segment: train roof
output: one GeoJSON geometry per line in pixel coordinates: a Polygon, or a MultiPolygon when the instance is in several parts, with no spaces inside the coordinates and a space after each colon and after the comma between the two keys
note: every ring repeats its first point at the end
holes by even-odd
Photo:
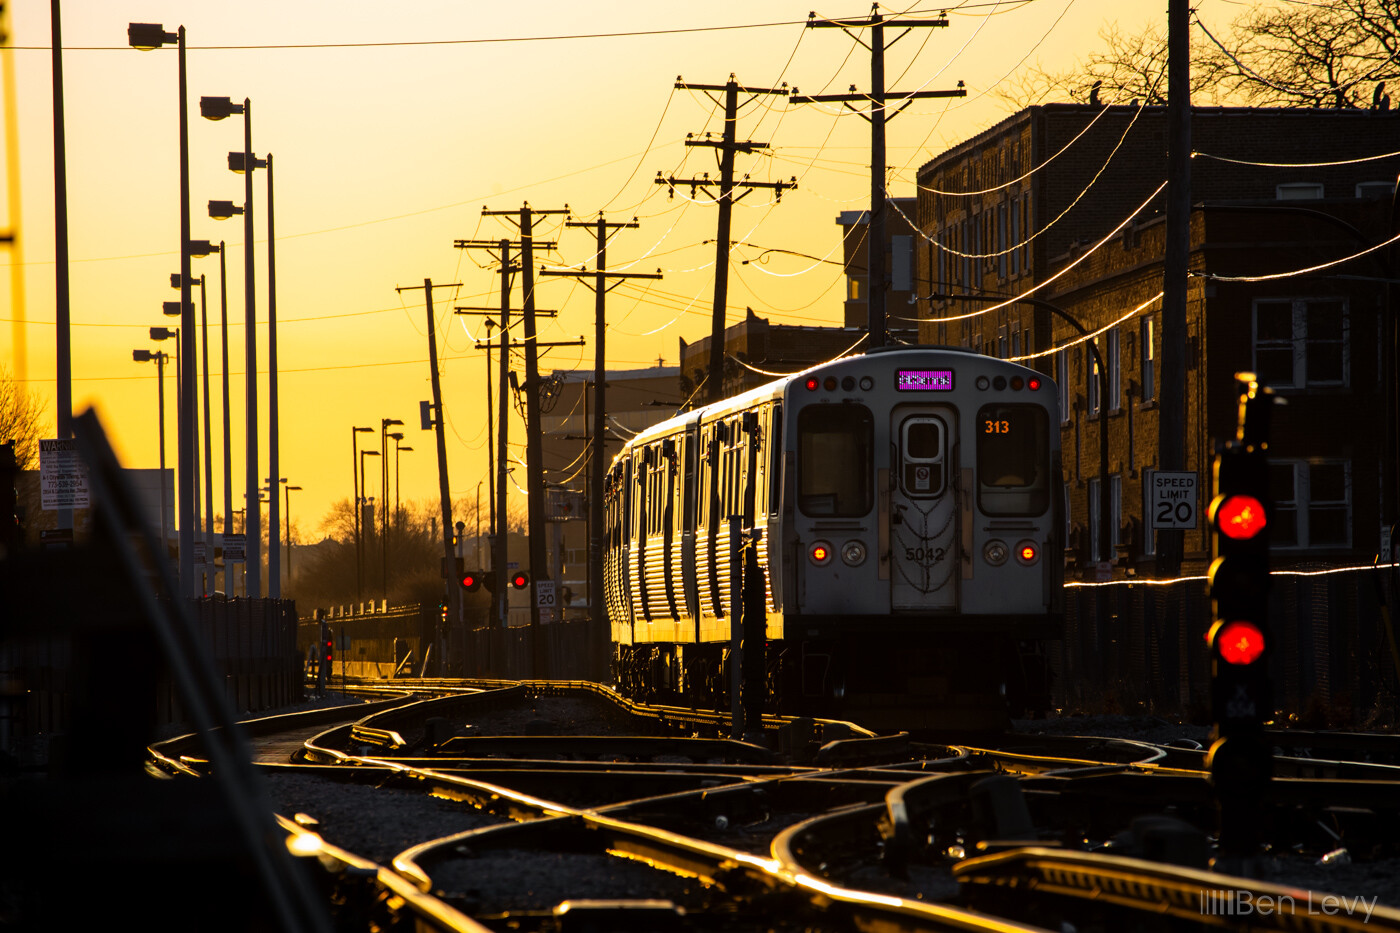
{"type": "Polygon", "coordinates": [[[1023,365],[988,356],[979,351],[964,347],[939,345],[893,345],[822,362],[793,373],[787,374],[739,394],[675,416],[644,429],[627,442],[628,446],[669,436],[682,430],[683,426],[699,419],[709,420],[749,408],[758,403],[781,396],[789,384],[815,371],[868,359],[873,356],[916,357],[931,353],[952,354],[975,357],[990,364],[1025,369],[1023,365]]]}

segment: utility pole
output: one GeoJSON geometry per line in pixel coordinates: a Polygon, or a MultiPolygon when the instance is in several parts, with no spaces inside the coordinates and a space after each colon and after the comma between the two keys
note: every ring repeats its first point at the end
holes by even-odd
{"type": "Polygon", "coordinates": [[[807,28],[840,28],[871,52],[871,91],[867,94],[856,93],[853,85],[849,94],[799,96],[795,87],[790,98],[792,103],[839,102],[871,123],[871,200],[867,230],[867,271],[868,349],[883,347],[887,342],[886,294],[889,282],[886,271],[885,203],[886,199],[886,123],[916,99],[964,97],[967,93],[960,80],[954,90],[917,91],[905,93],[887,91],[885,85],[884,52],[916,27],[947,27],[949,22],[946,16],[929,19],[885,19],[874,5],[868,20],[818,20],[813,13],[807,22],[807,28]],[[905,30],[888,43],[884,42],[884,30],[887,25],[905,30]],[[869,27],[872,41],[865,43],[852,29],[869,27]],[[892,98],[903,101],[891,114],[886,102],[892,98]],[[861,110],[851,104],[860,101],[869,101],[869,110],[861,110]]]}
{"type": "Polygon", "coordinates": [[[595,221],[567,221],[565,227],[593,227],[596,232],[596,270],[541,269],[542,276],[572,276],[588,287],[585,277],[594,276],[594,283],[590,286],[595,293],[595,346],[593,418],[588,479],[589,516],[588,521],[588,592],[590,619],[597,632],[606,631],[607,620],[603,599],[602,543],[604,478],[606,467],[605,445],[606,427],[606,343],[605,296],[609,290],[626,279],[662,279],[662,273],[623,273],[606,271],[607,229],[639,228],[639,223],[635,217],[629,222],[606,222],[601,212],[595,221]],[[613,286],[607,283],[610,278],[616,280],[613,286]]]}
{"type": "MultiPolygon", "coordinates": [[[[456,619],[459,625],[463,621],[461,592],[451,568],[455,566],[452,538],[451,504],[445,440],[445,432],[435,334],[435,318],[432,300],[433,282],[426,277],[421,287],[425,292],[432,396],[440,495],[445,565],[448,569],[444,582],[450,618],[456,619]]],[[[443,651],[446,643],[445,632],[439,631],[436,639],[440,649],[438,664],[441,671],[447,671],[447,661],[443,651]]],[[[397,287],[396,292],[415,289],[421,286],[397,287]]],[[[459,287],[461,283],[453,283],[450,287],[459,287]]]]}
{"type": "Polygon", "coordinates": [[[672,196],[677,185],[689,185],[693,198],[698,190],[704,190],[719,206],[709,369],[706,401],[715,402],[723,398],[723,358],[732,206],[755,188],[771,188],[780,201],[782,190],[797,188],[795,176],[790,182],[769,182],[751,181],[746,174],[738,184],[748,190],[734,197],[734,154],[741,151],[749,154],[768,147],[766,143],[735,141],[739,92],[751,95],[746,104],[759,95],[788,95],[787,88],[765,89],[741,87],[732,75],[724,86],[688,84],[678,77],[675,88],[724,93],[725,124],[722,139],[714,140],[707,133],[705,139],[686,138],[686,147],[712,147],[720,150],[719,195],[711,195],[710,188],[715,182],[706,172],[701,178],[679,179],[658,173],[654,183],[667,185],[672,196]]]}
{"type": "MultiPolygon", "coordinates": [[[[535,211],[526,202],[518,211],[518,224],[520,232],[523,303],[523,321],[526,376],[524,382],[525,399],[527,490],[527,538],[529,549],[530,579],[530,622],[535,676],[543,674],[537,589],[540,576],[545,571],[544,506],[544,486],[541,426],[539,419],[539,391],[538,349],[534,295],[533,251],[534,247],[533,220],[535,215],[568,214],[568,208],[535,211]]],[[[483,216],[514,216],[516,212],[483,210],[483,216]]]]}
{"type": "MultiPolygon", "coordinates": [[[[1168,178],[1163,290],[1162,353],[1162,377],[1158,467],[1162,470],[1184,470],[1187,275],[1190,249],[1190,176],[1191,122],[1189,43],[1189,0],[1168,0],[1168,178]]],[[[1157,530],[1158,573],[1164,577],[1175,577],[1180,572],[1184,547],[1184,533],[1178,529],[1157,530]]]]}
{"type": "MultiPolygon", "coordinates": [[[[556,244],[552,241],[535,243],[531,230],[533,214],[566,213],[564,210],[534,211],[526,205],[520,212],[522,235],[520,242],[521,258],[519,265],[510,263],[511,240],[455,240],[454,247],[461,249],[487,249],[497,253],[502,268],[500,322],[501,329],[497,458],[496,539],[492,545],[492,559],[497,591],[494,595],[498,624],[504,629],[508,619],[507,550],[508,511],[506,505],[506,486],[508,474],[508,389],[511,382],[509,330],[511,326],[510,271],[524,271],[525,301],[521,313],[526,349],[526,396],[528,535],[530,545],[531,611],[532,636],[537,644],[538,611],[534,588],[536,575],[544,570],[544,541],[532,533],[543,525],[543,476],[538,403],[537,347],[578,346],[584,341],[542,342],[535,339],[535,319],[540,316],[553,317],[558,312],[535,310],[533,302],[532,246],[553,250],[556,244]]],[[[455,309],[458,314],[482,315],[497,313],[495,309],[458,305],[455,309]]],[[[517,212],[483,211],[492,216],[514,216],[517,212]]],[[[477,343],[477,349],[491,349],[489,341],[477,343]]]]}

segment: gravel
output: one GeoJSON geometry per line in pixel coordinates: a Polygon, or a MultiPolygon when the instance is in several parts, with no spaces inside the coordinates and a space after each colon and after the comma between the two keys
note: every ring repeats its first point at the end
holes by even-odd
{"type": "Polygon", "coordinates": [[[430,796],[421,790],[380,787],[344,782],[314,775],[280,770],[265,776],[274,811],[288,818],[304,812],[320,822],[313,829],[332,844],[383,865],[389,864],[394,856],[420,842],[503,822],[499,817],[476,810],[463,803],[430,796]]]}

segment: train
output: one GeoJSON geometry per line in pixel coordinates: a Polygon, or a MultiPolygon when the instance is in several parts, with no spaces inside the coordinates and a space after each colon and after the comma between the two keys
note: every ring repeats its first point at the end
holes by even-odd
{"type": "Polygon", "coordinates": [[[627,695],[726,707],[740,633],[736,622],[744,605],[750,607],[744,675],[766,711],[839,717],[880,729],[978,728],[1044,709],[1050,700],[1046,645],[1062,635],[1065,507],[1059,437],[1059,394],[1050,378],[1033,369],[962,348],[898,346],[836,359],[656,424],[631,438],[609,466],[605,490],[604,594],[617,684],[627,695]]]}

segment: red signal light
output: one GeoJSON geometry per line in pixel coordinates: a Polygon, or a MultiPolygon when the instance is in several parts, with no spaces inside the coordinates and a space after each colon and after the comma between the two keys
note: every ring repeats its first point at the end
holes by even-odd
{"type": "Polygon", "coordinates": [[[808,377],[805,382],[805,386],[808,391],[816,391],[820,385],[820,381],[815,377],[808,377]]]}
{"type": "Polygon", "coordinates": [[[518,589],[524,589],[529,583],[529,575],[522,571],[512,574],[510,581],[512,587],[518,589]]]}
{"type": "Polygon", "coordinates": [[[1023,561],[1029,563],[1034,561],[1037,555],[1037,551],[1033,545],[1023,545],[1020,551],[1020,556],[1023,561]]]}
{"type": "Polygon", "coordinates": [[[1252,622],[1235,620],[1219,623],[1220,627],[1215,634],[1215,642],[1221,658],[1231,665],[1250,665],[1261,657],[1265,649],[1265,636],[1261,629],[1252,622]]]}
{"type": "Polygon", "coordinates": [[[481,575],[475,571],[468,571],[461,576],[460,581],[462,588],[470,592],[473,592],[480,588],[482,581],[481,575]]]}
{"type": "Polygon", "coordinates": [[[1225,497],[1217,503],[1212,517],[1221,533],[1234,540],[1249,540],[1259,534],[1266,527],[1267,517],[1263,504],[1257,499],[1248,495],[1238,494],[1225,497]]]}
{"type": "Polygon", "coordinates": [[[1032,377],[1028,382],[1027,385],[1030,391],[1035,391],[1039,390],[1042,384],[1040,379],[1032,377]]]}
{"type": "Polygon", "coordinates": [[[824,541],[816,541],[809,548],[809,558],[814,564],[821,565],[825,565],[831,560],[833,553],[830,545],[824,541]]]}

